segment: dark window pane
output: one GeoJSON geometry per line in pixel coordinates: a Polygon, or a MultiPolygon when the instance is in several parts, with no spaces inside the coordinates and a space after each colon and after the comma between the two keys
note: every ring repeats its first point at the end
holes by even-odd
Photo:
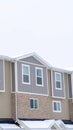
{"type": "Polygon", "coordinates": [[[30,99],[30,108],[33,108],[33,99],[30,99]]]}
{"type": "Polygon", "coordinates": [[[23,82],[25,82],[29,83],[29,76],[27,75],[23,75],[23,82]]]}
{"type": "Polygon", "coordinates": [[[61,85],[59,81],[56,81],[56,88],[61,88],[61,85]]]}
{"type": "Polygon", "coordinates": [[[54,110],[56,111],[57,110],[56,103],[55,101],[54,103],[54,110]]]}
{"type": "Polygon", "coordinates": [[[37,78],[37,84],[42,85],[42,78],[38,77],[37,78]]]}
{"type": "Polygon", "coordinates": [[[36,99],[35,102],[35,108],[38,108],[38,103],[36,99]]]}

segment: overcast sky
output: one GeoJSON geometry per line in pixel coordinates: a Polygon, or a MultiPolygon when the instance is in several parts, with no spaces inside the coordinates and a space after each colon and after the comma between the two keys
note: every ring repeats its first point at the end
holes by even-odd
{"type": "Polygon", "coordinates": [[[63,67],[65,68],[73,66],[73,0],[0,0],[0,55],[7,55],[11,57],[14,57],[27,54],[33,52],[35,52],[47,61],[53,65],[59,67],[63,67]]]}

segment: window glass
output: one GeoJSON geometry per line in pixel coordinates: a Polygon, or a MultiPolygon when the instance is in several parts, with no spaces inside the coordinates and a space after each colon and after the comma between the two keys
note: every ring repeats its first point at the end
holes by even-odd
{"type": "Polygon", "coordinates": [[[62,85],[61,87],[62,84],[61,81],[62,83],[61,78],[61,73],[59,73],[55,72],[55,85],[56,89],[61,89],[62,85]]]}
{"type": "Polygon", "coordinates": [[[61,83],[58,81],[56,81],[56,88],[61,88],[61,83]]]}
{"type": "Polygon", "coordinates": [[[29,73],[28,67],[27,66],[23,66],[23,74],[28,75],[29,73]]]}
{"type": "Polygon", "coordinates": [[[30,107],[33,108],[33,99],[31,99],[30,102],[30,107]]]}
{"type": "Polygon", "coordinates": [[[41,68],[36,68],[36,84],[39,85],[43,85],[43,69],[41,68]]]}
{"type": "Polygon", "coordinates": [[[42,77],[42,73],[41,69],[37,69],[37,75],[38,77],[42,77]]]}
{"type": "Polygon", "coordinates": [[[60,74],[56,73],[56,80],[59,81],[60,81],[60,74]]]}
{"type": "Polygon", "coordinates": [[[61,102],[57,102],[59,101],[55,102],[57,101],[53,102],[53,111],[57,112],[61,112],[61,102]]]}
{"type": "Polygon", "coordinates": [[[27,85],[30,81],[29,80],[30,76],[29,67],[28,65],[23,65],[22,68],[23,66],[22,71],[22,76],[23,80],[22,78],[23,83],[27,83],[27,85]]]}
{"type": "Polygon", "coordinates": [[[30,99],[30,108],[33,109],[38,109],[38,100],[36,99],[30,99]]]}

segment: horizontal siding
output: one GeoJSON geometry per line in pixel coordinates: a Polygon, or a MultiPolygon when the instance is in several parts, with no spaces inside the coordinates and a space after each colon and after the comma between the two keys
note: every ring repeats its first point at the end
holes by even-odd
{"type": "Polygon", "coordinates": [[[62,86],[62,90],[59,90],[55,88],[55,72],[53,72],[53,96],[58,97],[62,97],[62,99],[65,95],[64,94],[64,80],[63,73],[61,73],[62,80],[61,78],[62,86]]]}
{"type": "MultiPolygon", "coordinates": [[[[48,93],[47,86],[47,74],[45,66],[43,69],[43,86],[36,86],[36,81],[35,72],[35,68],[39,66],[30,65],[30,85],[24,84],[22,82],[22,63],[21,62],[17,62],[17,67],[18,81],[18,91],[27,92],[33,93],[46,94],[48,93]]],[[[28,65],[29,65],[29,64],[28,63],[28,65]]]]}
{"type": "Polygon", "coordinates": [[[41,65],[42,65],[41,62],[40,62],[37,60],[32,56],[28,57],[20,60],[23,61],[24,61],[36,64],[41,65]]]}

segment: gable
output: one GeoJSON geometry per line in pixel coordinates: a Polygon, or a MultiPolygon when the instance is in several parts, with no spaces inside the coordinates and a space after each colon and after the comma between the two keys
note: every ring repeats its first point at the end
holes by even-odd
{"type": "Polygon", "coordinates": [[[44,65],[32,56],[25,58],[19,60],[24,61],[36,64],[40,65],[44,65]]]}

